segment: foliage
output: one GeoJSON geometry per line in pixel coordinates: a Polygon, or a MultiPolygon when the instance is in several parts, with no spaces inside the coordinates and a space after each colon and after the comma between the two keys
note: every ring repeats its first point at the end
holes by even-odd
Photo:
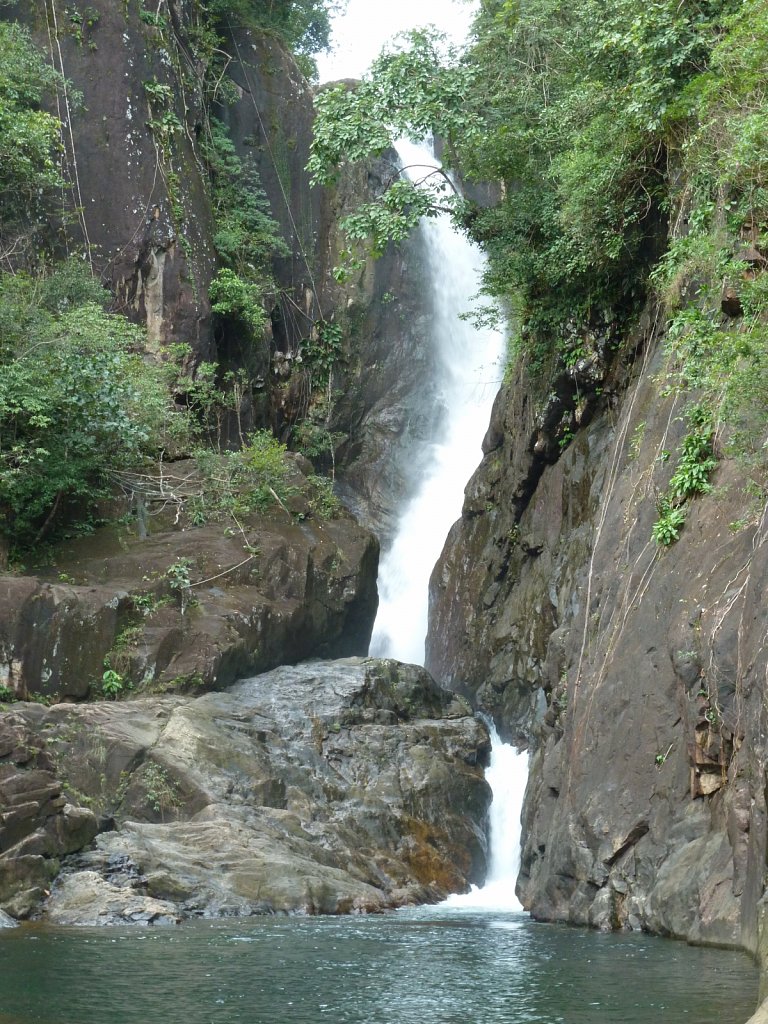
{"type": "Polygon", "coordinates": [[[181,558],[170,564],[165,572],[165,577],[171,590],[179,593],[190,588],[191,584],[190,572],[191,562],[189,558],[181,558]]]}
{"type": "MultiPolygon", "coordinates": [[[[666,347],[670,360],[667,376],[668,386],[682,394],[694,391],[702,397],[716,425],[727,428],[726,449],[749,463],[758,463],[765,460],[765,442],[768,430],[768,282],[763,275],[741,281],[739,288],[743,316],[735,320],[723,316],[719,309],[720,281],[729,279],[727,272],[716,284],[717,306],[713,294],[703,286],[698,289],[692,301],[673,314],[669,323],[666,347]]],[[[720,264],[732,270],[739,265],[732,261],[720,264]]]]}
{"type": "Polygon", "coordinates": [[[662,546],[668,546],[679,539],[680,532],[686,520],[687,506],[673,506],[665,496],[661,496],[657,502],[657,509],[658,517],[652,528],[653,539],[662,546]]]}
{"type": "Polygon", "coordinates": [[[340,85],[320,90],[316,100],[317,117],[308,168],[316,182],[327,183],[334,180],[339,166],[344,162],[356,163],[384,153],[398,134],[408,134],[417,138],[437,131],[451,147],[461,138],[479,139],[483,123],[477,112],[467,107],[465,101],[477,76],[476,70],[462,62],[457,51],[447,46],[439,33],[419,31],[406,36],[409,49],[385,51],[372,65],[371,72],[352,88],[340,85]]]}
{"type": "Polygon", "coordinates": [[[670,481],[669,490],[673,499],[682,500],[698,495],[707,493],[713,490],[708,478],[718,463],[713,454],[713,433],[711,422],[700,425],[686,436],[682,444],[680,461],[670,481]]]}
{"type": "MultiPolygon", "coordinates": [[[[375,61],[370,74],[352,89],[342,85],[321,90],[316,99],[317,115],[308,169],[315,183],[328,184],[335,179],[339,166],[382,155],[401,134],[419,138],[437,131],[453,153],[458,136],[468,143],[479,134],[482,121],[464,102],[476,72],[460,61],[456,50],[446,46],[441,36],[433,32],[421,31],[410,34],[408,50],[386,52],[375,61]]],[[[429,167],[415,183],[405,177],[394,181],[375,201],[363,204],[341,223],[352,244],[345,266],[336,272],[340,281],[359,265],[361,246],[353,244],[366,239],[371,256],[380,257],[388,241],[399,242],[408,235],[423,216],[434,216],[439,210],[454,211],[458,217],[465,206],[446,174],[429,167]]]]}
{"type": "Polygon", "coordinates": [[[15,250],[17,232],[40,217],[47,197],[52,190],[64,186],[56,162],[59,144],[59,121],[41,108],[44,97],[56,89],[61,80],[33,44],[26,29],[14,23],[0,22],[0,255],[15,250]]]}
{"type": "Polygon", "coordinates": [[[109,493],[113,471],[136,465],[171,444],[184,420],[174,413],[160,368],[147,365],[142,358],[143,332],[118,315],[108,313],[94,298],[105,298],[82,265],[71,262],[42,280],[21,275],[0,277],[0,532],[18,548],[33,545],[59,530],[73,517],[85,523],[95,501],[109,493]]]}
{"type": "Polygon", "coordinates": [[[765,473],[768,430],[768,282],[762,257],[768,231],[768,137],[764,131],[766,94],[765,68],[768,57],[768,11],[763,3],[748,0],[732,6],[732,13],[724,19],[706,71],[689,81],[666,116],[667,131],[677,151],[680,168],[670,199],[687,223],[687,230],[680,231],[654,274],[655,283],[663,292],[670,315],[667,346],[671,364],[668,380],[677,392],[695,391],[704,398],[718,429],[724,428],[724,448],[744,461],[750,475],[765,473]],[[723,316],[723,294],[734,296],[730,316],[723,316]]]}
{"type": "Polygon", "coordinates": [[[266,326],[267,317],[262,305],[260,288],[229,268],[221,268],[211,282],[209,290],[212,310],[220,315],[240,320],[245,324],[252,336],[258,337],[266,326]]]}
{"type": "Polygon", "coordinates": [[[231,518],[238,524],[243,517],[255,512],[265,512],[277,503],[285,503],[296,491],[290,480],[293,471],[286,455],[286,448],[267,431],[254,431],[240,450],[215,452],[207,448],[196,450],[195,457],[203,483],[202,494],[188,503],[194,521],[201,522],[231,518]]]}
{"type": "Polygon", "coordinates": [[[670,480],[666,493],[660,496],[657,501],[658,517],[652,528],[653,539],[662,546],[668,546],[679,539],[680,532],[685,522],[690,501],[695,496],[709,493],[712,489],[709,478],[718,463],[714,453],[714,428],[711,414],[706,407],[696,403],[687,413],[692,429],[684,438],[680,447],[680,456],[677,467],[670,480]]]}
{"type": "Polygon", "coordinates": [[[129,595],[129,599],[134,609],[143,616],[150,616],[159,609],[165,606],[169,601],[168,597],[159,596],[151,592],[145,592],[143,593],[134,593],[129,595]]]}
{"type": "Polygon", "coordinates": [[[309,478],[312,495],[309,502],[310,509],[319,518],[325,520],[333,518],[341,511],[341,502],[334,492],[332,481],[326,477],[312,474],[309,478]]]}
{"type": "Polygon", "coordinates": [[[239,437],[243,438],[241,418],[242,405],[251,388],[251,382],[245,369],[224,371],[214,362],[203,361],[196,366],[191,374],[186,371],[186,366],[192,359],[191,348],[185,344],[167,345],[168,361],[163,365],[168,388],[186,408],[191,415],[187,424],[191,441],[196,442],[192,446],[202,443],[220,446],[227,422],[232,420],[237,424],[239,437]]]}
{"type": "Polygon", "coordinates": [[[296,425],[293,430],[291,436],[292,448],[300,452],[311,460],[329,461],[332,468],[335,464],[335,457],[338,446],[347,436],[340,432],[332,431],[326,426],[315,423],[308,419],[296,425]]]}
{"type": "Polygon", "coordinates": [[[768,12],[761,0],[745,0],[730,5],[733,13],[724,21],[707,71],[691,81],[670,113],[669,128],[680,148],[685,174],[682,181],[690,193],[691,219],[695,235],[714,226],[713,217],[718,198],[734,217],[752,219],[766,212],[768,201],[765,184],[768,167],[768,144],[765,107],[766,93],[765,68],[768,57],[768,12]]]}
{"type": "Polygon", "coordinates": [[[290,254],[279,234],[279,227],[269,214],[269,205],[254,167],[240,160],[224,125],[215,118],[211,118],[208,127],[208,135],[203,146],[203,154],[207,162],[211,181],[212,207],[216,221],[215,243],[219,255],[231,266],[236,268],[247,261],[263,271],[268,269],[271,258],[276,255],[285,256],[290,254]]]}
{"type": "Polygon", "coordinates": [[[119,673],[112,669],[108,668],[103,673],[101,684],[101,691],[105,698],[110,699],[117,699],[122,693],[125,687],[125,680],[119,673]]]}
{"type": "Polygon", "coordinates": [[[671,112],[687,85],[705,69],[723,18],[734,8],[733,0],[713,0],[683,5],[671,0],[645,5],[636,0],[623,0],[608,6],[595,0],[567,6],[556,0],[484,0],[475,24],[473,45],[465,55],[442,51],[434,37],[415,33],[405,53],[383,55],[358,89],[322,91],[317,100],[318,116],[310,168],[318,180],[329,180],[343,161],[358,161],[382,152],[397,134],[423,135],[432,130],[445,139],[447,157],[468,178],[503,182],[502,198],[488,209],[430,195],[404,205],[407,216],[394,216],[383,196],[376,217],[366,208],[348,222],[354,239],[365,231],[378,252],[384,239],[401,237],[421,213],[448,204],[457,222],[485,245],[490,260],[485,289],[518,311],[522,349],[546,366],[548,352],[559,352],[562,338],[628,319],[642,301],[646,274],[660,246],[659,217],[668,195],[664,144],[671,112]]]}
{"type": "Polygon", "coordinates": [[[153,762],[144,764],[141,774],[141,779],[147,800],[151,808],[157,813],[161,814],[180,805],[180,796],[178,786],[170,777],[165,767],[153,762]]]}
{"type": "Polygon", "coordinates": [[[327,383],[334,365],[342,355],[343,347],[343,333],[341,325],[323,320],[315,323],[311,335],[302,341],[300,353],[303,362],[308,366],[313,377],[313,382],[321,386],[327,383]]]}
{"type": "Polygon", "coordinates": [[[210,17],[224,24],[239,24],[266,29],[278,35],[288,47],[294,51],[304,72],[310,77],[316,72],[312,55],[327,49],[330,43],[330,15],[343,5],[337,0],[271,0],[267,3],[250,0],[206,0],[205,7],[210,17]]]}
{"type": "Polygon", "coordinates": [[[224,265],[218,272],[211,285],[210,292],[213,310],[223,316],[238,320],[245,325],[252,340],[260,338],[267,323],[267,317],[263,304],[264,295],[275,290],[270,263],[274,257],[289,255],[288,250],[279,233],[279,227],[269,214],[269,204],[261,187],[256,169],[240,160],[224,125],[215,118],[209,118],[202,150],[209,171],[211,203],[216,225],[213,242],[224,265]]]}

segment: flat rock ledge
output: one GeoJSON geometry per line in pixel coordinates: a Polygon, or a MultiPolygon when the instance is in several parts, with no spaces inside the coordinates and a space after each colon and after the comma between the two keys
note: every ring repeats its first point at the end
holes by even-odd
{"type": "Polygon", "coordinates": [[[486,817],[491,795],[482,771],[491,751],[487,731],[462,698],[440,688],[423,669],[390,661],[353,658],[283,667],[201,696],[163,696],[113,703],[14,706],[1,723],[36,751],[31,763],[12,765],[16,777],[45,769],[55,804],[49,815],[30,819],[30,832],[0,850],[0,912],[15,918],[33,917],[64,925],[169,924],[191,917],[224,917],[276,913],[325,914],[376,912],[410,903],[433,902],[483,880],[486,866],[486,817]],[[31,884],[19,869],[31,835],[46,830],[69,841],[39,849],[38,873],[31,884]],[[69,833],[55,817],[73,818],[69,833]]]}
{"type": "MultiPolygon", "coordinates": [[[[290,456],[291,510],[284,506],[243,516],[237,531],[223,520],[196,527],[179,508],[151,517],[149,535],[135,523],[114,523],[57,548],[50,563],[27,575],[0,572],[0,683],[20,700],[43,698],[49,702],[92,700],[102,694],[105,667],[116,675],[122,694],[195,693],[224,689],[242,677],[314,657],[333,659],[366,654],[377,609],[378,540],[343,511],[326,520],[312,511],[307,475],[312,467],[299,455],[290,456]]],[[[186,462],[173,464],[180,480],[194,479],[195,468],[186,462]]]]}

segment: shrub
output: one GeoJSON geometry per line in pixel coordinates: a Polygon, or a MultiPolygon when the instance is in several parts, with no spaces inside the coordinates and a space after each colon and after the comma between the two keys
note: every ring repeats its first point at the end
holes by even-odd
{"type": "Polygon", "coordinates": [[[105,698],[110,699],[116,699],[123,691],[125,684],[123,677],[117,672],[111,669],[106,669],[103,674],[101,684],[101,691],[105,698]]]}
{"type": "Polygon", "coordinates": [[[183,421],[174,411],[159,368],[146,364],[140,354],[144,339],[143,331],[94,302],[95,287],[82,266],[78,274],[69,264],[61,272],[41,281],[19,275],[0,277],[0,532],[17,548],[29,548],[56,534],[68,523],[87,526],[95,502],[110,493],[112,473],[138,464],[168,444],[183,421]]]}

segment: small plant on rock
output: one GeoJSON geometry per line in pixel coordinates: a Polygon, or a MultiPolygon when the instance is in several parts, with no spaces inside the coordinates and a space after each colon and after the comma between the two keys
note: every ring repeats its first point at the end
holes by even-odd
{"type": "Polygon", "coordinates": [[[714,454],[714,428],[711,413],[701,405],[696,405],[687,414],[693,428],[682,441],[680,460],[667,489],[657,500],[658,517],[652,528],[653,539],[662,546],[668,546],[679,539],[680,532],[685,522],[690,501],[695,496],[708,493],[713,489],[708,478],[717,465],[717,459],[714,454]]]}
{"type": "Polygon", "coordinates": [[[125,680],[120,674],[111,668],[107,668],[103,673],[101,685],[102,694],[108,699],[117,699],[122,693],[125,687],[125,680]]]}
{"type": "Polygon", "coordinates": [[[668,546],[678,540],[687,515],[687,505],[674,506],[666,495],[661,495],[657,502],[657,509],[658,517],[652,528],[652,537],[659,545],[668,546]]]}
{"type": "Polygon", "coordinates": [[[174,781],[170,778],[166,769],[159,764],[149,763],[144,768],[142,780],[149,805],[155,812],[160,814],[175,807],[179,806],[180,802],[178,787],[174,781]]]}

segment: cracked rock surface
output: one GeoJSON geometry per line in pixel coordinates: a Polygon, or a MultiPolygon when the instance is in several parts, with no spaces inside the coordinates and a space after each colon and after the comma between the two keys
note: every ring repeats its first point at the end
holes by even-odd
{"type": "MultiPolygon", "coordinates": [[[[487,732],[464,700],[439,688],[423,669],[390,661],[350,659],[280,668],[237,683],[227,691],[195,697],[159,697],[121,702],[44,707],[20,704],[14,716],[43,748],[58,787],[100,824],[95,843],[65,861],[48,899],[23,910],[59,924],[167,923],[194,916],[218,917],[280,912],[338,913],[375,911],[411,902],[433,901],[482,880],[485,870],[485,820],[490,793],[482,772],[490,751],[487,732]]],[[[0,909],[20,911],[0,890],[0,909]]]]}

